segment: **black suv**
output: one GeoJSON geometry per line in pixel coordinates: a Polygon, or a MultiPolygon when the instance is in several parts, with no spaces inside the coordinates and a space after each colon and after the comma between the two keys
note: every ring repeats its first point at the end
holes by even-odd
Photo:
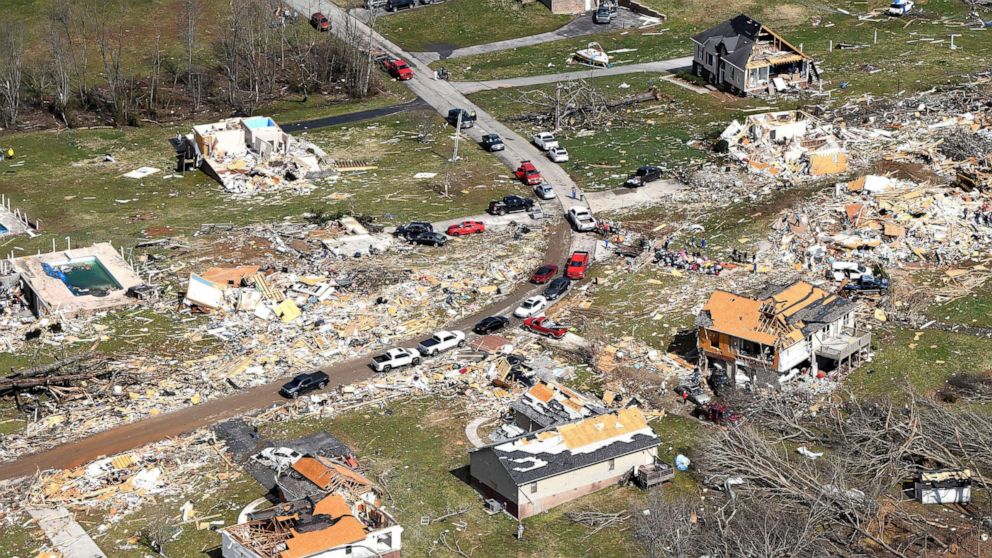
{"type": "Polygon", "coordinates": [[[427,222],[417,222],[415,221],[399,227],[392,233],[396,236],[410,240],[413,236],[424,233],[434,233],[432,224],[427,222]]]}
{"type": "Polygon", "coordinates": [[[437,247],[443,246],[447,243],[447,238],[441,234],[433,232],[422,232],[408,237],[408,241],[418,244],[425,245],[429,245],[437,247]]]}
{"type": "Polygon", "coordinates": [[[505,146],[503,141],[498,134],[488,134],[483,136],[482,137],[481,146],[487,151],[492,152],[504,150],[505,146]]]}
{"type": "Polygon", "coordinates": [[[298,375],[289,382],[283,385],[280,390],[280,394],[286,397],[294,399],[301,395],[314,390],[321,389],[327,386],[329,379],[328,375],[320,371],[298,375]]]}
{"type": "Polygon", "coordinates": [[[501,316],[490,316],[477,323],[473,328],[473,332],[480,335],[490,334],[503,328],[508,324],[509,320],[508,318],[501,316]]]}
{"type": "Polygon", "coordinates": [[[531,210],[534,204],[534,200],[514,195],[509,195],[500,200],[490,202],[487,212],[493,215],[504,215],[508,213],[523,212],[531,210]]]}
{"type": "Polygon", "coordinates": [[[461,128],[472,128],[477,118],[476,112],[458,108],[454,108],[449,110],[446,121],[451,125],[454,126],[458,123],[459,114],[461,114],[461,128]]]}
{"type": "Polygon", "coordinates": [[[396,11],[400,9],[407,8],[412,8],[416,6],[416,0],[387,0],[386,5],[387,10],[392,11],[396,11]]]}
{"type": "Polygon", "coordinates": [[[571,283],[570,279],[563,277],[557,277],[550,282],[542,295],[548,300],[555,300],[564,294],[568,289],[571,283]]]}
{"type": "Polygon", "coordinates": [[[638,187],[653,181],[657,180],[661,177],[662,171],[659,167],[653,166],[642,166],[626,180],[626,185],[634,187],[638,187]]]}

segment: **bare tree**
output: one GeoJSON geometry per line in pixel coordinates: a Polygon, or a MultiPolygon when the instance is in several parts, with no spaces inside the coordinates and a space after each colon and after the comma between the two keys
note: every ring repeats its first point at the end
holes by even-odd
{"type": "Polygon", "coordinates": [[[20,102],[20,98],[24,53],[24,43],[23,28],[14,21],[0,40],[0,114],[2,114],[4,124],[8,127],[12,127],[16,124],[20,102]]]}
{"type": "Polygon", "coordinates": [[[52,108],[55,116],[67,126],[69,126],[66,113],[71,93],[71,77],[74,65],[70,47],[63,34],[55,29],[51,29],[49,33],[50,61],[49,66],[49,73],[54,87],[53,104],[52,108]]]}
{"type": "Polygon", "coordinates": [[[124,30],[123,25],[126,3],[115,0],[102,0],[96,27],[97,42],[105,77],[107,81],[111,104],[114,114],[115,121],[119,124],[127,124],[131,119],[131,110],[133,102],[134,88],[133,77],[124,74],[123,62],[124,30]]]}
{"type": "Polygon", "coordinates": [[[186,84],[187,92],[193,93],[194,54],[196,46],[196,25],[199,14],[199,0],[183,0],[182,13],[182,21],[181,38],[184,44],[184,48],[186,52],[186,71],[187,79],[186,84]]]}
{"type": "Polygon", "coordinates": [[[149,86],[148,107],[149,110],[155,110],[160,84],[163,56],[160,39],[161,35],[156,35],[155,42],[155,48],[150,62],[151,68],[151,73],[149,86]]]}

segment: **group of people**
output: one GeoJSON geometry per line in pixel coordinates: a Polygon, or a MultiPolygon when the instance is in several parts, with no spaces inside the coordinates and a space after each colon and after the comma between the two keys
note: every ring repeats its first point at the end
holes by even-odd
{"type": "Polygon", "coordinates": [[[663,249],[655,252],[655,262],[670,268],[679,269],[703,273],[711,275],[720,275],[724,268],[719,262],[710,260],[704,257],[701,252],[689,252],[684,249],[677,251],[672,251],[663,249]]]}

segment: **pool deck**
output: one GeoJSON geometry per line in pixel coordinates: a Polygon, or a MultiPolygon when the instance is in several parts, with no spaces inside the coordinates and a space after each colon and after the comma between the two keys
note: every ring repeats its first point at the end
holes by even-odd
{"type": "Polygon", "coordinates": [[[126,295],[127,291],[130,287],[141,285],[143,282],[110,243],[99,243],[89,247],[48,253],[18,258],[13,261],[14,268],[33,292],[37,300],[36,309],[40,315],[56,313],[68,318],[102,311],[117,307],[137,304],[137,300],[126,295]],[[102,297],[90,295],[74,296],[63,282],[48,276],[42,268],[42,264],[60,264],[70,259],[88,258],[94,256],[122,287],[102,297]]]}
{"type": "Polygon", "coordinates": [[[10,235],[23,234],[28,232],[28,227],[21,221],[16,218],[13,212],[4,207],[0,207],[0,225],[1,225],[8,230],[4,231],[0,230],[0,236],[10,235]]]}

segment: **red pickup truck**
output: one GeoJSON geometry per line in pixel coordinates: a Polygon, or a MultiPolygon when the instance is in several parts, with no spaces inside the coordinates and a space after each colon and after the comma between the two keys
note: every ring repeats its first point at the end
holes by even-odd
{"type": "Polygon", "coordinates": [[[387,73],[392,77],[398,80],[403,81],[411,79],[414,75],[412,68],[402,59],[389,57],[382,60],[382,64],[387,73]]]}
{"type": "Polygon", "coordinates": [[[516,169],[515,174],[516,178],[528,185],[535,185],[540,184],[543,180],[541,174],[529,160],[526,160],[521,162],[520,166],[516,169]]]}
{"type": "Polygon", "coordinates": [[[328,19],[320,12],[316,12],[311,15],[310,19],[310,23],[317,31],[321,32],[325,32],[329,31],[331,27],[328,19]]]}
{"type": "Polygon", "coordinates": [[[568,279],[578,280],[583,278],[588,268],[590,261],[590,254],[586,251],[575,251],[570,257],[566,264],[565,275],[568,279]]]}
{"type": "Polygon", "coordinates": [[[526,318],[522,325],[523,328],[534,333],[556,339],[561,339],[570,329],[566,326],[557,325],[545,316],[526,318]]]}

